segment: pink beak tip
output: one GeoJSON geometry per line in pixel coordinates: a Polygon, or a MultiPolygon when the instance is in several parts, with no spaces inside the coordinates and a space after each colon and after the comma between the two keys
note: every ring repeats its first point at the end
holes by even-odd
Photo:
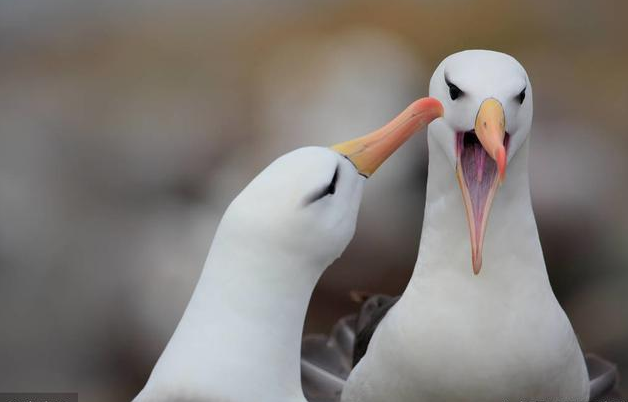
{"type": "Polygon", "coordinates": [[[502,145],[499,149],[498,147],[496,158],[496,162],[498,167],[500,184],[504,181],[506,174],[507,161],[505,148],[502,145]]]}
{"type": "Polygon", "coordinates": [[[472,257],[472,266],[474,275],[478,275],[480,272],[482,266],[482,262],[481,251],[480,252],[476,252],[472,257]]]}
{"type": "Polygon", "coordinates": [[[413,114],[423,114],[427,111],[429,112],[427,116],[430,121],[438,117],[442,117],[444,113],[444,109],[442,103],[436,99],[431,97],[426,97],[415,101],[406,109],[413,114]]]}

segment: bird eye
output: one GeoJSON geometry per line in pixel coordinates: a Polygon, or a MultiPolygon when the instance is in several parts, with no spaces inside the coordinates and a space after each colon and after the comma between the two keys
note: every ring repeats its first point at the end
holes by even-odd
{"type": "Polygon", "coordinates": [[[336,189],[336,185],[338,177],[339,170],[337,166],[331,181],[327,187],[326,190],[326,195],[333,194],[335,193],[336,189]]]}
{"type": "Polygon", "coordinates": [[[516,96],[516,100],[520,103],[518,104],[522,104],[525,98],[526,93],[525,95],[526,88],[525,88],[516,96]]]}
{"type": "Polygon", "coordinates": [[[339,167],[337,166],[333,176],[330,182],[322,189],[317,191],[313,194],[309,196],[306,200],[305,204],[307,205],[317,201],[329,195],[335,194],[336,190],[337,181],[339,176],[339,167]]]}
{"type": "Polygon", "coordinates": [[[445,77],[445,81],[449,89],[450,99],[455,100],[465,93],[458,87],[456,85],[449,81],[449,80],[446,75],[445,77]]]}

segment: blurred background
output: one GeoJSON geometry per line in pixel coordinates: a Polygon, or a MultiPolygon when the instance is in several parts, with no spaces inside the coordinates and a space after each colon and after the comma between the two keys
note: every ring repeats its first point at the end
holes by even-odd
{"type": "MultiPolygon", "coordinates": [[[[430,72],[450,53],[469,48],[486,48],[511,53],[525,66],[534,85],[535,109],[531,157],[532,196],[552,285],[587,351],[594,351],[618,363],[628,386],[628,127],[628,2],[539,1],[303,1],[275,0],[253,1],[0,0],[0,391],[79,391],[81,401],[129,401],[141,388],[185,308],[198,277],[217,224],[229,201],[264,167],[281,154],[303,145],[329,145],[378,128],[413,100],[426,95],[430,72]]],[[[325,274],[314,293],[305,332],[328,332],[334,320],[358,307],[347,297],[350,290],[399,293],[409,278],[415,261],[423,211],[427,161],[426,135],[420,133],[385,165],[367,187],[356,236],[342,258],[325,274]]]]}

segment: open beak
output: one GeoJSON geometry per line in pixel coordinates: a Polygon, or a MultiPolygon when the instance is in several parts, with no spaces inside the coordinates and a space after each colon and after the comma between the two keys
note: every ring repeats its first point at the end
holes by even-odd
{"type": "Polygon", "coordinates": [[[458,180],[462,193],[470,232],[472,255],[472,265],[474,274],[479,274],[482,264],[482,252],[484,236],[492,202],[497,188],[505,178],[507,160],[506,155],[509,136],[505,131],[505,117],[503,108],[500,102],[492,97],[483,101],[477,114],[474,130],[457,133],[456,146],[457,165],[456,170],[458,180]]]}
{"type": "Polygon", "coordinates": [[[417,100],[391,121],[381,128],[367,135],[332,146],[331,148],[343,155],[352,162],[360,174],[368,178],[376,171],[381,164],[416,132],[423,128],[436,118],[443,116],[443,106],[439,101],[433,98],[428,97],[417,100]]]}

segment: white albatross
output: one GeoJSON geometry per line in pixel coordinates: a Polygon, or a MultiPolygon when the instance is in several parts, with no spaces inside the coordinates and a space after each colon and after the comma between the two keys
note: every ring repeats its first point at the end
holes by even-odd
{"type": "Polygon", "coordinates": [[[303,324],[311,293],[321,274],[343,251],[353,236],[365,179],[415,132],[443,113],[442,105],[434,99],[425,98],[415,102],[388,124],[373,133],[329,148],[315,147],[302,148],[280,157],[257,176],[230,204],[219,225],[198,284],[179,324],[153,370],[145,387],[133,401],[140,402],[176,401],[199,402],[305,402],[300,379],[300,355],[303,324]]]}
{"type": "Polygon", "coordinates": [[[429,164],[424,220],[417,262],[411,279],[400,299],[387,313],[375,330],[365,354],[350,374],[344,387],[341,400],[347,402],[565,401],[584,402],[589,400],[589,380],[583,354],[569,320],[556,299],[549,282],[531,203],[528,174],[528,147],[533,112],[531,84],[524,68],[511,56],[493,51],[473,50],[450,55],[437,67],[430,81],[430,95],[441,101],[445,110],[444,118],[434,121],[428,128],[429,164]]]}

